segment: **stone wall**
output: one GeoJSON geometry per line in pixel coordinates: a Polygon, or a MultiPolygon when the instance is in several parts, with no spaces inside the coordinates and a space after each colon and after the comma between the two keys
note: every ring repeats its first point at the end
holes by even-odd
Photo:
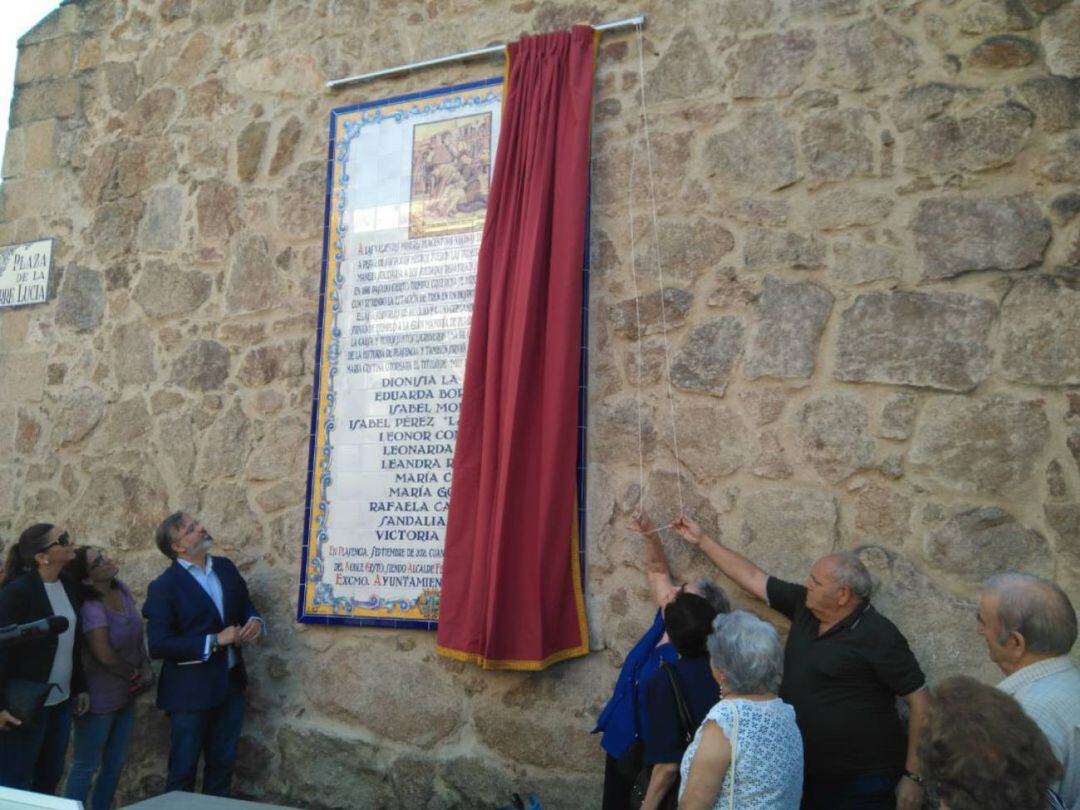
{"type": "MultiPolygon", "coordinates": [[[[815,555],[858,546],[880,582],[879,604],[906,632],[931,677],[964,671],[995,679],[975,630],[974,601],[981,578],[1009,566],[1039,572],[1080,595],[1080,97],[1080,4],[1061,0],[612,0],[564,3],[523,0],[84,0],[66,4],[23,37],[3,173],[0,244],[55,236],[56,291],[48,304],[0,311],[0,533],[9,541],[29,521],[53,520],[120,555],[125,577],[140,594],[164,561],[150,543],[153,526],[171,508],[197,512],[246,574],[273,634],[252,657],[253,685],[238,788],[265,799],[318,808],[490,806],[513,790],[536,790],[549,808],[597,807],[602,759],[590,730],[625,653],[651,618],[639,542],[622,528],[639,497],[637,401],[644,411],[645,502],[664,524],[682,504],[713,532],[780,575],[801,578],[815,555]],[[488,673],[436,657],[432,633],[300,626],[294,623],[307,457],[328,112],[337,106],[500,73],[498,60],[328,93],[324,80],[582,22],[614,19],[648,13],[644,54],[658,226],[654,233],[639,119],[637,48],[632,35],[603,38],[595,126],[587,590],[594,654],[538,674],[488,673]],[[636,340],[630,220],[634,217],[644,336],[636,340]],[[675,432],[664,369],[669,353],[675,432]],[[668,284],[661,301],[657,254],[668,284]]],[[[129,800],[161,789],[167,725],[146,702],[122,792],[129,800]]],[[[678,578],[707,574],[708,564],[673,537],[664,541],[678,578]]]]}

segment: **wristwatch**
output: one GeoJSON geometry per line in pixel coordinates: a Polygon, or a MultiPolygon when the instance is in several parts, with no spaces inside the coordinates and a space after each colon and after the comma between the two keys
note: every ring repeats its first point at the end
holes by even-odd
{"type": "Polygon", "coordinates": [[[911,780],[917,784],[921,786],[924,784],[925,778],[924,776],[905,770],[903,775],[911,780]]]}
{"type": "Polygon", "coordinates": [[[210,650],[211,654],[215,653],[219,650],[220,646],[218,640],[218,634],[214,633],[211,637],[211,641],[210,650]]]}

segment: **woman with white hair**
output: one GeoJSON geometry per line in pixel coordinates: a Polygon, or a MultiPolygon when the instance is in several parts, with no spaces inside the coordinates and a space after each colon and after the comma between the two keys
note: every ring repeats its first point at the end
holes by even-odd
{"type": "Polygon", "coordinates": [[[803,778],[803,747],[793,708],[776,697],[783,669],[783,648],[775,628],[744,610],[716,616],[708,644],[712,672],[720,686],[723,698],[706,716],[681,762],[682,787],[679,810],[799,810],[803,778]]]}

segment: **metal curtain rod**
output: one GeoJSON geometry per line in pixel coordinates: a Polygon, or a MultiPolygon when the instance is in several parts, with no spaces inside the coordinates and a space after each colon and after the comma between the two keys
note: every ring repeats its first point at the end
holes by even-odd
{"type": "MultiPolygon", "coordinates": [[[[379,78],[449,63],[469,60],[503,52],[506,44],[500,44],[417,62],[328,81],[325,86],[330,89],[335,89],[346,85],[355,84],[379,78]]],[[[603,32],[617,30],[644,25],[646,19],[645,14],[633,17],[592,26],[594,30],[603,32]]]]}

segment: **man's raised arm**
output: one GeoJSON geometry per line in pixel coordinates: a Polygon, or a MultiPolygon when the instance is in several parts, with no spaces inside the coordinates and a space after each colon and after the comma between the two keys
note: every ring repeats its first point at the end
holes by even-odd
{"type": "Polygon", "coordinates": [[[698,547],[717,567],[725,575],[746,591],[766,602],[766,585],[768,574],[740,554],[727,548],[708,536],[696,522],[685,516],[679,516],[671,527],[688,542],[698,547]]]}

